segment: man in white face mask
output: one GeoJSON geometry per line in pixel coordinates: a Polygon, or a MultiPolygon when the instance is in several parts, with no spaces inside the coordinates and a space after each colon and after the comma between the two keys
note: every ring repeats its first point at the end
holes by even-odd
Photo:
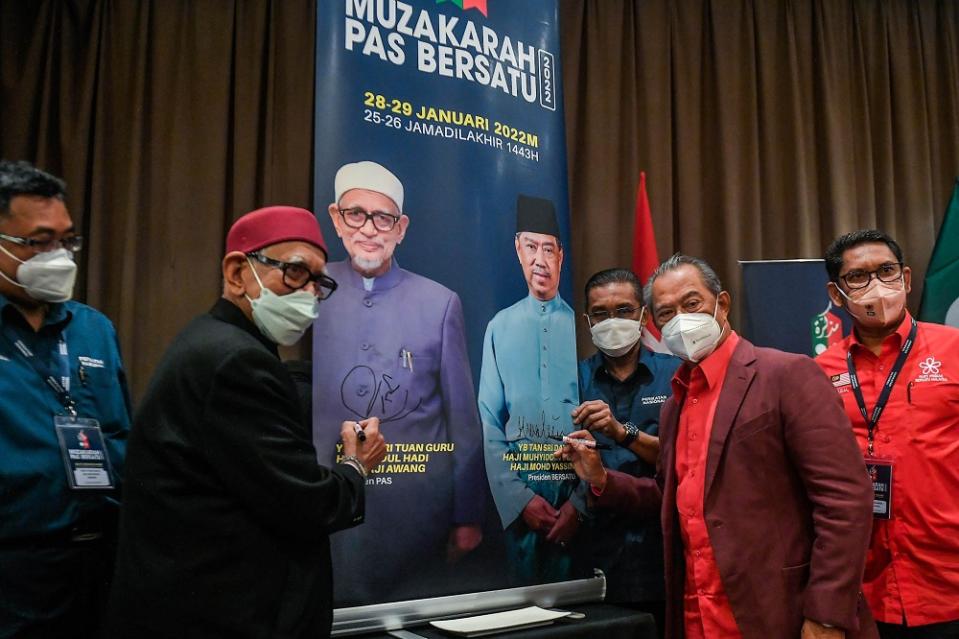
{"type": "Polygon", "coordinates": [[[324,300],[337,286],[325,273],[326,248],[314,214],[301,208],[277,206],[258,210],[241,217],[230,230],[222,263],[223,295],[210,312],[197,318],[180,333],[159,365],[138,411],[129,445],[127,489],[121,519],[121,533],[107,635],[117,637],[181,637],[184,628],[200,628],[209,636],[328,636],[332,617],[331,564],[328,534],[363,521],[365,478],[385,456],[385,444],[376,419],[342,422],[340,456],[327,467],[318,465],[309,427],[303,423],[295,382],[277,357],[277,344],[294,344],[310,326],[324,300]]]}
{"type": "Polygon", "coordinates": [[[117,502],[126,440],[130,422],[127,386],[114,329],[107,317],[83,304],[71,300],[77,268],[72,256],[83,247],[65,204],[64,182],[24,162],[0,161],[0,476],[0,637],[15,636],[61,637],[97,635],[113,565],[117,502]],[[92,461],[89,465],[76,462],[82,457],[92,461]]]}
{"type": "Polygon", "coordinates": [[[642,346],[641,339],[646,309],[642,302],[642,285],[633,272],[621,267],[595,273],[585,284],[586,311],[583,316],[598,352],[579,362],[579,385],[582,402],[573,412],[573,423],[590,431],[597,441],[609,447],[598,455],[603,466],[610,473],[623,474],[644,484],[650,489],[646,517],[622,513],[608,506],[605,491],[606,470],[598,469],[594,476],[582,476],[587,511],[576,537],[575,548],[591,566],[602,569],[607,579],[606,601],[627,605],[653,614],[661,630],[664,619],[664,599],[662,539],[659,521],[660,494],[654,479],[659,449],[658,433],[660,408],[671,393],[670,380],[681,360],[673,356],[653,352],[642,346]]]}
{"type": "Polygon", "coordinates": [[[933,637],[959,637],[959,571],[946,567],[959,566],[959,488],[955,447],[959,430],[959,329],[915,320],[906,308],[906,298],[911,289],[911,272],[896,241],[883,232],[867,228],[838,237],[825,252],[829,297],[852,316],[854,327],[852,333],[820,355],[816,361],[829,376],[843,403],[874,483],[874,523],[863,591],[876,617],[882,638],[933,637]]]}
{"type": "MultiPolygon", "coordinates": [[[[694,638],[779,637],[875,637],[875,626],[858,592],[870,527],[870,485],[846,418],[838,402],[830,399],[830,383],[810,358],[752,346],[729,327],[730,298],[713,270],[702,260],[678,254],[661,264],[651,277],[644,296],[667,346],[685,361],[672,380],[673,395],[663,406],[660,422],[660,472],[666,587],[666,636],[694,638]]],[[[589,456],[573,460],[578,472],[598,476],[608,500],[623,509],[643,509],[647,489],[638,479],[615,473],[593,473],[589,456]]]]}

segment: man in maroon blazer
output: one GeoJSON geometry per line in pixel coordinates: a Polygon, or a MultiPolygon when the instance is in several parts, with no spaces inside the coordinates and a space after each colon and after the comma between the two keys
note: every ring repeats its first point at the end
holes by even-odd
{"type": "MultiPolygon", "coordinates": [[[[673,396],[664,405],[660,419],[662,515],[667,595],[666,637],[693,639],[735,639],[876,637],[875,625],[859,590],[871,525],[872,488],[847,419],[827,378],[810,358],[754,346],[734,333],[729,326],[730,297],[709,265],[699,259],[677,254],[662,264],[651,277],[643,296],[669,349],[684,360],[673,380],[673,396]]],[[[596,507],[643,510],[659,499],[655,485],[595,466],[596,453],[577,443],[560,453],[572,460],[578,473],[591,484],[596,507]]],[[[588,438],[586,430],[573,435],[588,438]]]]}
{"type": "Polygon", "coordinates": [[[729,329],[730,298],[713,271],[704,261],[677,254],[661,265],[649,280],[647,302],[670,350],[687,361],[676,373],[673,397],[664,405],[660,423],[663,534],[666,554],[667,636],[680,637],[784,637],[876,636],[875,626],[859,591],[872,521],[872,489],[846,416],[827,379],[810,358],[754,346],[729,329]]]}

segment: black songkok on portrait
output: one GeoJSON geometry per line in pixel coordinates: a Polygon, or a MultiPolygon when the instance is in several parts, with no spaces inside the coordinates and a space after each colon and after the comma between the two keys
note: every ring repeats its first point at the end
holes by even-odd
{"type": "Polygon", "coordinates": [[[548,199],[519,194],[517,200],[517,220],[516,233],[527,232],[551,235],[559,240],[560,234],[554,204],[548,199]]]}

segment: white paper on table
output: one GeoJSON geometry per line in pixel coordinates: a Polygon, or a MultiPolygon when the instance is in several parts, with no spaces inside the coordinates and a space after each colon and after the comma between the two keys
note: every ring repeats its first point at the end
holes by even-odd
{"type": "Polygon", "coordinates": [[[431,625],[446,632],[465,637],[477,637],[504,631],[550,624],[557,619],[568,616],[571,612],[546,610],[537,606],[531,606],[526,608],[451,620],[429,622],[431,625]]]}

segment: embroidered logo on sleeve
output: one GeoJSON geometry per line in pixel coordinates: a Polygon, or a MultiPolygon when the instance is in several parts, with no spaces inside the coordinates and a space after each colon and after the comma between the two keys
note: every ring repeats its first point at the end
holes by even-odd
{"type": "Polygon", "coordinates": [[[657,395],[655,396],[641,397],[642,405],[651,405],[662,404],[669,398],[665,395],[657,395]]]}

